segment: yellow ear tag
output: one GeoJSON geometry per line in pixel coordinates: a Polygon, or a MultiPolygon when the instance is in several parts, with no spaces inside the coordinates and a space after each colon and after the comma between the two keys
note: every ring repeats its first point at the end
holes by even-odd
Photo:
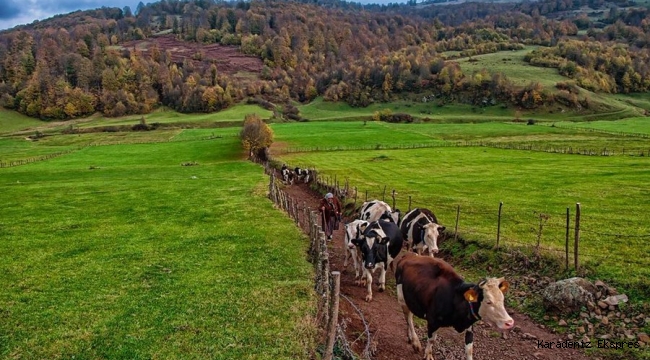
{"type": "Polygon", "coordinates": [[[464,294],[465,299],[469,302],[477,302],[478,298],[478,295],[476,291],[472,288],[469,288],[464,294]]]}
{"type": "Polygon", "coordinates": [[[499,286],[499,289],[504,293],[508,290],[509,286],[509,283],[507,281],[503,281],[499,286]]]}

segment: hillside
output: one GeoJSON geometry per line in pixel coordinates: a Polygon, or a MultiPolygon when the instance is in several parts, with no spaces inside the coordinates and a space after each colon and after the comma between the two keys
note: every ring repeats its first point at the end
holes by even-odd
{"type": "MultiPolygon", "coordinates": [[[[373,103],[430,96],[439,104],[462,103],[480,107],[499,105],[524,111],[577,110],[582,114],[625,110],[608,106],[601,96],[614,93],[643,93],[650,90],[650,10],[632,1],[543,1],[532,3],[466,3],[441,6],[436,4],[362,5],[337,1],[301,2],[272,1],[232,2],[181,1],[152,3],[139,8],[135,16],[129,9],[105,8],[59,16],[0,33],[0,106],[44,120],[84,117],[99,112],[111,117],[148,113],[163,105],[185,113],[220,111],[249,97],[268,107],[296,102],[307,103],[322,95],[325,101],[342,101],[356,107],[365,107],[373,103]],[[470,68],[459,63],[482,54],[524,50],[531,46],[541,47],[523,59],[533,66],[558,69],[552,80],[532,75],[523,80],[507,68],[470,68]]],[[[287,106],[278,108],[294,119],[301,118],[287,106]]]]}

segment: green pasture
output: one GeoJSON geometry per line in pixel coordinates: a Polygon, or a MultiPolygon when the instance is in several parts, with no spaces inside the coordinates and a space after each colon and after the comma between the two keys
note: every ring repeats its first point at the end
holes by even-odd
{"type": "Polygon", "coordinates": [[[628,134],[632,135],[637,134],[650,136],[650,117],[639,117],[635,118],[631,118],[615,121],[602,121],[580,122],[558,122],[553,124],[557,127],[568,127],[584,129],[591,129],[599,131],[614,133],[628,134]]]}
{"type": "Polygon", "coordinates": [[[295,224],[264,197],[267,180],[259,167],[242,159],[239,141],[232,136],[202,140],[212,132],[185,130],[185,140],[164,143],[91,146],[57,158],[18,167],[0,169],[0,284],[0,358],[32,359],[77,358],[172,359],[302,359],[313,346],[314,329],[310,319],[315,305],[312,293],[312,268],[305,258],[307,243],[295,224]],[[199,166],[179,166],[186,161],[196,161],[199,166]]]}
{"type": "Polygon", "coordinates": [[[85,119],[80,119],[78,127],[82,128],[89,127],[119,125],[133,125],[138,124],[143,116],[148,124],[159,123],[189,123],[212,122],[243,121],[246,114],[253,113],[257,113],[263,118],[268,118],[272,116],[272,112],[256,105],[244,104],[239,104],[224,110],[213,113],[206,113],[184,114],[165,108],[161,108],[149,114],[141,115],[132,115],[116,118],[108,118],[96,115],[85,119]]]}
{"type": "Polygon", "coordinates": [[[611,95],[618,101],[623,102],[638,108],[641,108],[650,111],[650,94],[644,93],[635,93],[631,94],[619,94],[611,95]]]}
{"type": "MultiPolygon", "coordinates": [[[[369,198],[386,197],[389,201],[392,188],[398,192],[397,203],[399,209],[408,208],[408,196],[412,196],[414,206],[431,207],[445,225],[453,227],[457,205],[461,206],[461,231],[466,237],[490,243],[495,242],[498,202],[504,201],[502,236],[504,244],[529,246],[536,243],[541,213],[550,215],[542,235],[542,247],[558,253],[564,248],[566,207],[575,215],[575,203],[582,203],[582,224],[581,261],[596,264],[597,276],[626,285],[647,284],[650,266],[649,227],[650,202],[644,201],[650,194],[646,185],[650,170],[648,156],[587,156],[492,148],[498,145],[535,145],[537,150],[551,147],[594,150],[595,154],[605,148],[619,155],[622,148],[629,155],[636,149],[647,153],[650,143],[649,139],[586,131],[580,129],[510,123],[450,124],[393,124],[370,122],[329,122],[322,123],[274,124],[278,159],[289,164],[317,168],[322,175],[350,181],[351,186],[357,186],[360,202],[369,193],[369,198]],[[430,148],[400,150],[389,150],[385,148],[425,143],[430,142],[430,148]],[[301,147],[307,152],[284,154],[281,150],[301,147]],[[462,147],[446,147],[441,145],[452,142],[464,143],[462,147]],[[337,150],[360,149],[364,151],[322,151],[335,146],[337,150]],[[467,146],[466,142],[487,145],[483,146],[467,146]]],[[[635,123],[635,131],[650,131],[650,124],[638,119],[608,122],[612,130],[623,130],[635,123]]]]}
{"type": "MultiPolygon", "coordinates": [[[[467,75],[486,69],[489,73],[502,73],[517,86],[525,86],[531,83],[538,82],[547,90],[551,92],[557,92],[555,86],[557,82],[568,81],[572,80],[559,74],[557,69],[533,66],[523,60],[525,55],[537,47],[529,46],[522,50],[512,51],[507,51],[473,56],[456,60],[460,65],[463,72],[467,75]]],[[[565,109],[565,112],[550,114],[545,110],[521,111],[527,116],[531,116],[547,118],[564,118],[571,117],[578,121],[585,120],[594,120],[593,116],[602,120],[612,120],[642,115],[643,111],[650,108],[650,96],[646,94],[629,94],[625,95],[600,93],[596,93],[580,88],[580,98],[589,98],[595,108],[588,111],[592,114],[583,113],[575,109],[565,109]]]]}
{"type": "Polygon", "coordinates": [[[0,135],[11,132],[18,131],[42,125],[44,122],[40,120],[32,118],[14,111],[5,109],[0,106],[0,135]]]}
{"type": "Polygon", "coordinates": [[[567,81],[569,79],[559,74],[556,68],[546,68],[533,66],[524,61],[524,56],[536,48],[534,47],[526,47],[525,49],[513,51],[504,51],[493,53],[473,56],[469,58],[464,58],[456,60],[460,64],[462,71],[466,74],[470,74],[480,71],[485,68],[489,73],[503,73],[510,80],[517,85],[524,86],[532,82],[538,82],[546,88],[554,88],[556,83],[560,81],[567,81]]]}
{"type": "MultiPolygon", "coordinates": [[[[337,122],[324,122],[271,124],[277,138],[271,150],[275,154],[311,151],[393,149],[417,147],[472,146],[479,145],[491,147],[506,147],[519,148],[528,147],[537,151],[564,151],[600,153],[605,149],[617,155],[646,152],[650,149],[649,139],[627,137],[622,135],[595,132],[568,127],[578,123],[567,123],[566,128],[562,126],[530,126],[523,123],[488,122],[484,123],[438,124],[427,123],[411,124],[395,124],[371,121],[357,121],[337,122]]],[[[650,131],[649,122],[645,130],[650,131]]],[[[626,128],[621,124],[620,129],[626,128]]]]}
{"type": "Polygon", "coordinates": [[[343,102],[329,102],[320,97],[307,104],[297,106],[302,117],[312,121],[329,120],[357,120],[372,117],[375,112],[387,109],[395,113],[406,113],[418,118],[426,118],[440,122],[448,121],[452,122],[491,121],[503,121],[512,119],[514,114],[513,109],[504,109],[498,106],[479,108],[463,104],[449,104],[442,106],[438,106],[435,100],[426,102],[420,101],[423,96],[413,95],[414,101],[403,100],[386,103],[375,103],[364,108],[351,106],[343,102]]]}

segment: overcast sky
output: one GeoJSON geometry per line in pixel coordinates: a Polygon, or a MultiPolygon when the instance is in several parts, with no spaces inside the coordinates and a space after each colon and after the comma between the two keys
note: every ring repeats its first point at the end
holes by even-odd
{"type": "MultiPolygon", "coordinates": [[[[140,0],[114,0],[110,1],[104,0],[0,0],[0,30],[10,28],[19,25],[32,23],[35,20],[42,20],[58,14],[64,14],[79,10],[84,10],[98,8],[104,6],[121,8],[128,5],[133,11],[140,0]]],[[[147,3],[147,1],[142,2],[147,3]]]]}
{"type": "MultiPolygon", "coordinates": [[[[7,29],[19,25],[32,23],[35,20],[42,20],[58,14],[66,14],[78,10],[83,10],[99,8],[103,6],[124,8],[123,7],[129,5],[133,12],[140,0],[39,0],[0,0],[0,30],[7,29]]],[[[355,2],[366,3],[391,3],[406,2],[406,0],[355,0],[355,2]]],[[[156,1],[143,1],[143,3],[154,2],[156,1]]]]}

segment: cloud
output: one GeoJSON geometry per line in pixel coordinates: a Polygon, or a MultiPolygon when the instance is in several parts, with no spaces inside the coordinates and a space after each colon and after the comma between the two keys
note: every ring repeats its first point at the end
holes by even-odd
{"type": "Polygon", "coordinates": [[[127,5],[134,9],[139,0],[119,0],[115,1],[99,0],[0,0],[0,30],[7,29],[18,25],[29,24],[36,20],[43,20],[59,14],[66,14],[74,11],[100,8],[104,6],[109,7],[117,7],[122,8],[127,5]]]}
{"type": "Polygon", "coordinates": [[[0,0],[0,20],[5,20],[13,18],[18,16],[21,11],[19,6],[12,0],[0,0]]]}

